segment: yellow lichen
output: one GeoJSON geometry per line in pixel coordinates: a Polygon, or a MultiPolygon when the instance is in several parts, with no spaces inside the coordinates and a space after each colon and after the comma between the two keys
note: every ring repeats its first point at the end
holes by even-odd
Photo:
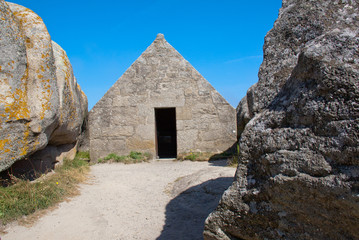
{"type": "Polygon", "coordinates": [[[47,111],[51,110],[51,104],[50,102],[52,94],[50,82],[50,79],[46,79],[45,81],[44,78],[41,82],[45,91],[41,92],[43,93],[42,104],[42,110],[40,114],[40,119],[43,120],[45,116],[46,112],[47,111]]]}
{"type": "Polygon", "coordinates": [[[9,143],[9,140],[7,139],[2,139],[4,140],[0,140],[0,151],[4,151],[5,145],[9,143]]]}
{"type": "Polygon", "coordinates": [[[24,137],[22,141],[21,142],[23,146],[23,147],[20,148],[20,156],[26,156],[28,152],[29,146],[28,139],[30,132],[29,128],[29,124],[26,124],[26,128],[27,128],[24,133],[24,137]]]}
{"type": "Polygon", "coordinates": [[[27,103],[27,93],[26,84],[28,73],[27,68],[25,72],[25,73],[21,80],[21,88],[18,88],[13,91],[10,95],[11,98],[15,100],[12,103],[5,105],[5,116],[1,117],[6,117],[7,115],[7,121],[12,121],[21,119],[25,119],[29,118],[30,114],[29,109],[27,103]]]}
{"type": "MultiPolygon", "coordinates": [[[[6,156],[7,159],[11,159],[12,160],[20,158],[27,155],[29,152],[30,142],[29,144],[30,128],[29,123],[26,123],[24,127],[25,127],[22,137],[19,139],[15,140],[17,142],[17,146],[12,144],[14,140],[10,139],[10,134],[8,134],[7,138],[3,140],[0,140],[0,152],[7,153],[13,153],[9,156],[6,156]]],[[[35,145],[31,148],[35,149],[36,146],[38,146],[38,140],[36,140],[35,145]]]]}
{"type": "Polygon", "coordinates": [[[42,53],[42,58],[46,58],[50,57],[50,54],[49,53],[45,54],[42,53]]]}
{"type": "Polygon", "coordinates": [[[26,48],[30,49],[34,47],[34,45],[31,41],[30,38],[26,38],[25,42],[26,44],[26,48]]]}

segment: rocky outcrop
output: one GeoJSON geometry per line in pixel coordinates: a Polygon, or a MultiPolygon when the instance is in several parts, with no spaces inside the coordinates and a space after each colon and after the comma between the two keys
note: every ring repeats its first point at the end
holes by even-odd
{"type": "MultiPolygon", "coordinates": [[[[57,148],[66,149],[70,146],[75,147],[77,138],[81,131],[82,122],[87,112],[87,99],[74,78],[72,68],[65,52],[56,43],[52,42],[45,25],[40,17],[27,8],[0,0],[0,29],[1,33],[0,44],[0,123],[0,171],[5,170],[20,160],[29,160],[34,153],[40,161],[56,161],[56,159],[50,159],[46,153],[42,158],[39,150],[49,152],[46,148],[57,148]]],[[[55,155],[62,155],[57,152],[55,155]]]]}
{"type": "Polygon", "coordinates": [[[242,122],[243,128],[240,138],[240,163],[237,170],[235,182],[224,194],[217,209],[207,218],[204,234],[205,239],[359,239],[359,217],[359,52],[359,3],[355,1],[343,1],[285,0],[272,30],[266,36],[264,50],[264,60],[259,73],[259,82],[249,90],[245,100],[241,101],[238,115],[248,123],[242,122]]]}

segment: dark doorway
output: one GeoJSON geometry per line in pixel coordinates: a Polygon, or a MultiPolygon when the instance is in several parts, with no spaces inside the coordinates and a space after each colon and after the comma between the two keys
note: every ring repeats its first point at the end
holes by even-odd
{"type": "Polygon", "coordinates": [[[156,131],[157,149],[157,154],[159,158],[177,158],[177,147],[176,124],[176,113],[175,108],[155,108],[156,131]]]}

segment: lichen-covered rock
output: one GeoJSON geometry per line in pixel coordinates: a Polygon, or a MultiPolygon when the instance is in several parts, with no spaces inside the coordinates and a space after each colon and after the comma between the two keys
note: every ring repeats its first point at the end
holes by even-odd
{"type": "Polygon", "coordinates": [[[59,95],[59,125],[51,135],[49,144],[54,145],[58,145],[76,142],[80,132],[84,119],[87,113],[87,99],[77,82],[75,76],[74,78],[72,67],[66,53],[59,45],[52,41],[52,43],[56,67],[57,84],[59,95]]]}
{"type": "MultiPolygon", "coordinates": [[[[283,2],[279,17],[273,28],[266,36],[264,51],[264,61],[260,69],[259,82],[251,88],[247,95],[248,115],[250,119],[243,129],[240,140],[240,163],[237,170],[235,182],[224,194],[217,209],[207,218],[204,234],[205,239],[359,239],[359,73],[359,3],[355,1],[338,1],[288,0],[283,2]]],[[[245,100],[239,107],[245,110],[245,100]]],[[[239,116],[246,116],[243,111],[239,116]]]]}
{"type": "Polygon", "coordinates": [[[17,161],[29,158],[34,153],[44,148],[49,144],[56,146],[66,144],[74,144],[80,132],[82,123],[87,107],[87,100],[73,77],[72,69],[65,52],[56,44],[52,42],[45,25],[40,17],[27,8],[0,0],[0,111],[0,171],[7,169],[17,161]]]}

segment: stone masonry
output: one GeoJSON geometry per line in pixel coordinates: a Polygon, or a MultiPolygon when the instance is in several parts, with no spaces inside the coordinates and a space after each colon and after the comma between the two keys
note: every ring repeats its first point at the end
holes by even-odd
{"type": "Polygon", "coordinates": [[[155,40],[108,91],[89,113],[90,151],[92,162],[111,153],[122,155],[127,154],[131,151],[149,152],[156,157],[156,139],[155,108],[175,108],[176,116],[177,154],[193,151],[210,152],[219,152],[229,149],[236,141],[236,113],[234,108],[212,87],[210,83],[165,40],[163,34],[159,34],[155,40]]]}

